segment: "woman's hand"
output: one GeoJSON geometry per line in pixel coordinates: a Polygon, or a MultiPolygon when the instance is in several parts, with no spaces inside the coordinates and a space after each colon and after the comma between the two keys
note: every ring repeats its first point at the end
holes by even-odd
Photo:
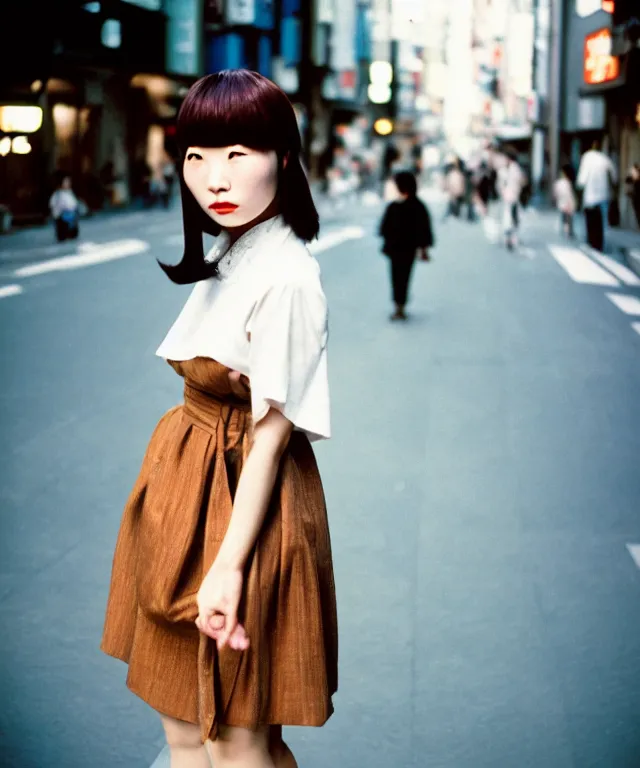
{"type": "Polygon", "coordinates": [[[243,574],[241,569],[230,567],[214,562],[204,579],[197,595],[197,601],[199,613],[195,623],[199,631],[216,641],[218,651],[227,645],[234,650],[246,650],[249,646],[249,639],[243,626],[238,623],[237,614],[243,587],[243,574]]]}

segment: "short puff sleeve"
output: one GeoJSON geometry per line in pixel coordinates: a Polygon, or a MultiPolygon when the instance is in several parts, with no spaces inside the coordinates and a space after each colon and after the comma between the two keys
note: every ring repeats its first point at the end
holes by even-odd
{"type": "Polygon", "coordinates": [[[266,415],[271,407],[275,408],[294,424],[295,429],[306,433],[311,441],[330,437],[330,409],[327,366],[328,317],[326,300],[320,284],[310,280],[272,285],[255,305],[247,323],[246,330],[250,335],[249,372],[253,419],[255,424],[266,415]]]}

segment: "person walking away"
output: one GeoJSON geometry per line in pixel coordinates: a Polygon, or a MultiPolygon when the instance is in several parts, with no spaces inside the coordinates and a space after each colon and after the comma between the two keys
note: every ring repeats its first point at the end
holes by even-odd
{"type": "Polygon", "coordinates": [[[61,242],[67,239],[74,239],[78,237],[79,231],[79,202],[72,189],[71,178],[67,175],[62,175],[59,185],[50,198],[49,205],[54,222],[57,241],[61,242]]]}
{"type": "Polygon", "coordinates": [[[446,174],[444,182],[445,191],[448,197],[448,204],[443,221],[451,215],[459,217],[462,203],[465,197],[466,189],[466,181],[465,176],[461,169],[461,164],[460,159],[456,157],[452,165],[446,174]]]}
{"type": "Polygon", "coordinates": [[[553,196],[557,207],[561,215],[561,225],[564,233],[569,239],[574,237],[573,219],[577,206],[576,197],[572,182],[572,167],[566,163],[562,168],[560,176],[554,184],[553,191],[553,196]]]}
{"type": "Polygon", "coordinates": [[[504,154],[505,162],[498,172],[498,183],[503,204],[503,227],[506,247],[511,250],[518,245],[518,230],[520,221],[519,206],[521,194],[526,181],[524,174],[521,169],[514,151],[508,149],[504,154]]]}
{"type": "Polygon", "coordinates": [[[604,236],[611,186],[616,184],[617,176],[615,168],[609,157],[600,150],[600,141],[594,140],[590,149],[582,156],[577,177],[577,187],[583,190],[582,206],[584,211],[588,245],[599,251],[604,251],[604,236]]]}
{"type": "Polygon", "coordinates": [[[410,281],[417,250],[420,249],[420,258],[424,261],[430,261],[428,250],[434,242],[429,211],[422,201],[417,196],[417,184],[415,176],[407,170],[399,173],[394,177],[399,199],[390,203],[386,210],[380,225],[379,232],[384,241],[383,252],[390,260],[390,270],[393,301],[395,305],[395,311],[391,316],[391,320],[404,320],[408,317],[405,312],[410,281]]]}

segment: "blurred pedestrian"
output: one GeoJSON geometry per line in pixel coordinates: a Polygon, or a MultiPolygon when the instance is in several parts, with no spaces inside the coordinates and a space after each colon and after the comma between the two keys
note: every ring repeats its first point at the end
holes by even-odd
{"type": "Polygon", "coordinates": [[[630,200],[635,214],[637,225],[640,229],[640,163],[634,163],[631,167],[625,179],[626,185],[626,193],[630,200]]]}
{"type": "Polygon", "coordinates": [[[473,176],[474,194],[476,208],[481,217],[487,216],[489,202],[491,195],[491,184],[492,186],[490,171],[489,167],[486,161],[482,160],[480,163],[473,176]]]}
{"type": "Polygon", "coordinates": [[[503,153],[504,161],[498,172],[498,185],[503,204],[503,232],[507,249],[512,250],[518,245],[518,233],[520,222],[520,201],[523,189],[526,183],[526,178],[518,162],[516,152],[509,148],[503,153]]]}
{"type": "Polygon", "coordinates": [[[430,260],[429,250],[434,242],[429,211],[423,202],[417,198],[417,184],[415,176],[407,171],[397,173],[395,178],[399,199],[390,203],[386,210],[380,225],[379,234],[384,239],[383,252],[390,260],[390,271],[393,301],[395,305],[395,310],[391,317],[392,320],[406,320],[405,307],[407,303],[409,286],[417,250],[422,261],[430,260]]]}
{"type": "Polygon", "coordinates": [[[173,283],[196,284],[184,308],[157,351],[184,380],[184,404],[170,410],[159,422],[124,512],[115,553],[101,650],[128,663],[128,686],[159,713],[169,743],[171,768],[292,767],[297,763],[282,738],[282,724],[322,726],[333,712],[332,697],[337,687],[337,622],[331,550],[323,488],[310,442],[331,436],[327,366],[328,314],[318,263],[305,247],[319,232],[318,216],[300,159],[301,140],[294,110],[283,90],[259,74],[242,70],[229,70],[201,78],[188,91],[178,115],[176,136],[181,158],[184,256],[176,266],[161,265],[173,283]],[[203,232],[218,238],[209,255],[203,253],[203,232]]]}
{"type": "Polygon", "coordinates": [[[446,172],[444,180],[444,189],[448,198],[448,202],[444,217],[445,220],[451,215],[457,218],[460,216],[461,208],[466,192],[466,179],[461,167],[461,158],[455,157],[452,164],[446,172]]]}
{"type": "Polygon", "coordinates": [[[556,206],[561,214],[561,227],[566,237],[570,238],[574,238],[574,230],[573,221],[577,206],[575,191],[572,182],[573,169],[568,163],[562,166],[560,177],[554,182],[553,195],[556,206]]]}
{"type": "Polygon", "coordinates": [[[381,181],[384,184],[391,175],[394,164],[400,160],[401,154],[396,145],[390,140],[386,145],[384,150],[381,168],[382,172],[381,181]]]}
{"type": "Polygon", "coordinates": [[[168,198],[167,194],[168,186],[164,174],[164,165],[158,164],[152,171],[150,182],[150,192],[151,206],[160,201],[166,208],[168,205],[168,198]],[[167,201],[165,206],[165,200],[167,201]]]}
{"type": "Polygon", "coordinates": [[[171,158],[167,158],[163,164],[162,173],[164,184],[164,188],[161,193],[161,197],[164,208],[168,208],[172,199],[174,185],[176,174],[175,163],[171,158]]]}
{"type": "Polygon", "coordinates": [[[611,189],[617,182],[617,173],[611,160],[600,148],[600,143],[597,139],[592,142],[591,148],[582,156],[577,177],[577,187],[583,190],[582,203],[586,225],[587,241],[590,246],[599,251],[604,251],[604,236],[608,214],[608,205],[611,198],[611,189]]]}
{"type": "Polygon", "coordinates": [[[59,177],[58,186],[50,198],[49,205],[54,222],[56,237],[59,242],[69,239],[77,239],[79,232],[79,216],[80,204],[73,190],[70,176],[62,173],[59,177]]]}
{"type": "Polygon", "coordinates": [[[423,146],[422,140],[418,135],[413,138],[411,149],[410,151],[412,167],[412,171],[417,179],[420,180],[423,168],[423,162],[422,158],[423,146]]]}

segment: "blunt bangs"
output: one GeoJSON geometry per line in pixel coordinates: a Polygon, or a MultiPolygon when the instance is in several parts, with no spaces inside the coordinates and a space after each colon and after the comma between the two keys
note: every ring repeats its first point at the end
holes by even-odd
{"type": "Polygon", "coordinates": [[[286,95],[279,87],[259,74],[245,70],[228,70],[206,76],[193,85],[183,103],[178,116],[177,127],[177,143],[183,156],[190,146],[209,147],[224,147],[238,144],[260,151],[275,150],[280,157],[287,153],[298,153],[302,145],[294,111],[286,95]]]}
{"type": "MultiPolygon", "coordinates": [[[[281,217],[299,239],[309,242],[318,236],[319,216],[312,197],[307,177],[300,158],[301,140],[295,113],[287,96],[277,85],[260,74],[246,70],[226,70],[202,78],[191,87],[183,103],[178,116],[176,136],[182,162],[189,147],[207,148],[240,145],[259,151],[275,151],[278,157],[278,196],[281,217]]],[[[170,279],[177,284],[187,284],[218,276],[217,263],[205,261],[202,237],[204,232],[217,237],[222,229],[199,205],[185,183],[181,161],[179,174],[181,190],[184,237],[184,254],[181,262],[172,266],[158,262],[170,279]]]]}

